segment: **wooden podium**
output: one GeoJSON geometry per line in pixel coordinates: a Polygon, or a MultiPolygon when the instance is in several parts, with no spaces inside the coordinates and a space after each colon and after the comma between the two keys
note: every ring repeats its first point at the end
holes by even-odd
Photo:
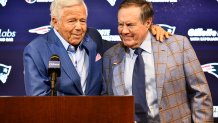
{"type": "Polygon", "coordinates": [[[132,96],[59,96],[57,97],[0,97],[0,123],[133,123],[134,119],[134,104],[132,96]]]}

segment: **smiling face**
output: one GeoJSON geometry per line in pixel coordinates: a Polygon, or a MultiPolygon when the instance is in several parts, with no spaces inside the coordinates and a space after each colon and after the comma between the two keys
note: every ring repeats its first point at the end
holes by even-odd
{"type": "Polygon", "coordinates": [[[140,16],[141,12],[141,11],[140,7],[132,6],[128,6],[130,7],[122,8],[120,9],[118,13],[118,32],[121,38],[124,45],[130,48],[135,48],[139,47],[146,37],[146,36],[148,32],[148,28],[150,27],[152,20],[150,19],[148,19],[143,23],[140,16]]]}
{"type": "Polygon", "coordinates": [[[66,7],[62,9],[60,19],[57,17],[52,17],[52,22],[54,26],[54,27],[65,40],[70,44],[74,46],[79,45],[79,44],[83,39],[85,35],[87,28],[87,21],[86,23],[87,17],[87,12],[85,7],[84,4],[78,4],[68,7],[66,7]]]}

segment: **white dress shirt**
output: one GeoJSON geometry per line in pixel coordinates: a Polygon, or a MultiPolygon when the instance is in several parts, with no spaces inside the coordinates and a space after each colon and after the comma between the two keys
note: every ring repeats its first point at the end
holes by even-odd
{"type": "Polygon", "coordinates": [[[81,47],[82,41],[76,50],[75,47],[69,44],[66,40],[62,38],[58,32],[54,29],[54,31],[57,36],[61,41],[64,47],[68,53],[69,56],[73,64],[76,69],[76,70],[80,77],[81,86],[83,91],[83,94],[85,94],[85,91],[87,79],[88,73],[89,63],[89,59],[88,55],[85,50],[85,49],[81,47]],[[71,51],[69,51],[69,49],[70,47],[71,51]]]}
{"type": "MultiPolygon", "coordinates": [[[[145,75],[146,81],[145,79],[146,91],[146,98],[149,110],[148,111],[148,115],[153,118],[159,114],[159,111],[157,97],[157,89],[156,84],[155,73],[154,58],[151,43],[151,33],[149,32],[146,38],[143,42],[140,47],[141,48],[145,51],[142,52],[143,61],[144,59],[145,69],[145,75]]],[[[134,66],[137,56],[138,55],[134,54],[134,49],[129,48],[129,52],[126,53],[125,62],[124,83],[125,81],[125,95],[132,95],[132,79],[134,66]]]]}

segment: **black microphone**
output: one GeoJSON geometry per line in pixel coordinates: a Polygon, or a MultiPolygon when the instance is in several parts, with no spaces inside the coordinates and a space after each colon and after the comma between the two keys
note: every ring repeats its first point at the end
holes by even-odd
{"type": "Polygon", "coordinates": [[[55,54],[51,56],[48,66],[48,74],[50,75],[51,87],[51,96],[57,96],[57,93],[55,88],[57,77],[60,77],[60,72],[61,74],[60,69],[60,63],[59,56],[55,54]]]}

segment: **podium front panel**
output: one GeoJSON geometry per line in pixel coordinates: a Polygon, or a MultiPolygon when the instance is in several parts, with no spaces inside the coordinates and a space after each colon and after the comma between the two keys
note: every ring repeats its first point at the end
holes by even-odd
{"type": "Polygon", "coordinates": [[[0,123],[133,123],[134,119],[134,105],[133,96],[59,96],[57,97],[0,97],[0,123]]]}

